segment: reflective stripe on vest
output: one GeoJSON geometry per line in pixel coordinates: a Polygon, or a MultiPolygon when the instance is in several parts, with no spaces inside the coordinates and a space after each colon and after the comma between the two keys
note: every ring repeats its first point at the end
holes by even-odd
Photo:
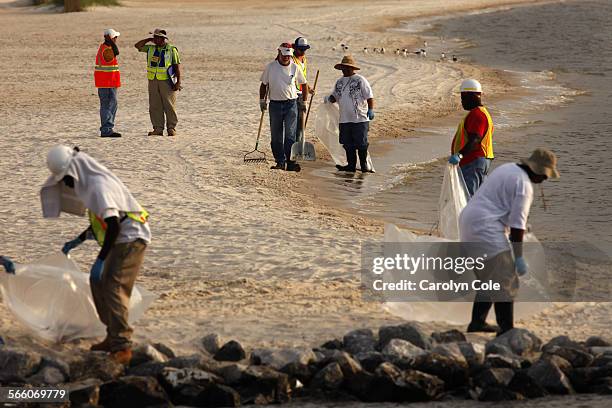
{"type": "MultiPolygon", "coordinates": [[[[294,62],[302,71],[304,75],[304,78],[307,78],[307,59],[305,55],[304,55],[303,59],[303,63],[299,61],[299,60],[295,55],[293,56],[292,57],[294,62]]],[[[296,82],[295,84],[299,94],[300,92],[301,94],[301,85],[300,85],[296,82]]]]}
{"type": "MultiPolygon", "coordinates": [[[[489,113],[485,107],[481,106],[477,108],[483,112],[487,119],[488,124],[487,127],[487,131],[480,143],[480,148],[481,148],[485,158],[494,159],[492,139],[494,128],[492,119],[489,113]]],[[[465,121],[470,113],[468,113],[459,124],[452,143],[451,148],[452,154],[457,154],[463,149],[467,142],[467,136],[464,125],[465,125],[465,121]]]]}
{"type": "MultiPolygon", "coordinates": [[[[100,246],[103,246],[107,227],[105,220],[93,213],[92,211],[88,210],[88,215],[91,227],[92,232],[96,240],[100,246]]],[[[125,213],[125,216],[135,221],[139,222],[143,224],[147,222],[149,214],[144,208],[141,212],[131,212],[125,213]]]]}
{"type": "MultiPolygon", "coordinates": [[[[164,65],[163,67],[151,65],[154,55],[156,48],[152,47],[149,48],[147,54],[147,78],[150,80],[156,79],[161,80],[167,80],[168,78],[167,69],[171,66],[172,60],[173,51],[174,47],[170,45],[166,45],[164,48],[160,49],[160,55],[157,57],[161,60],[163,52],[164,61],[164,65]]],[[[157,64],[159,66],[159,60],[157,64]]]]}
{"type": "Polygon", "coordinates": [[[96,61],[94,69],[94,74],[95,86],[99,88],[117,88],[121,86],[119,68],[117,58],[115,57],[109,62],[105,61],[103,54],[106,49],[113,48],[103,43],[99,48],[96,57],[96,61]]]}

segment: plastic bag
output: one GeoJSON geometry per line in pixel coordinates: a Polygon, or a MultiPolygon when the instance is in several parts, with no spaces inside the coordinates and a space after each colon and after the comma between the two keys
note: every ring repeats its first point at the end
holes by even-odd
{"type": "MultiPolygon", "coordinates": [[[[339,141],[339,109],[337,104],[327,103],[319,104],[315,125],[315,132],[317,137],[329,152],[336,165],[347,166],[346,153],[339,141]]],[[[375,170],[369,153],[368,153],[367,161],[370,169],[375,170]]]]}
{"type": "Polygon", "coordinates": [[[445,171],[439,202],[439,223],[438,225],[440,236],[452,240],[459,240],[459,216],[461,212],[466,205],[468,200],[468,194],[466,185],[462,175],[456,165],[447,164],[445,171]]]}
{"type": "MultiPolygon", "coordinates": [[[[74,262],[62,254],[58,254],[45,257],[31,264],[17,265],[16,275],[0,273],[0,289],[4,303],[19,320],[39,337],[56,342],[65,342],[79,338],[102,337],[106,332],[106,328],[99,320],[93,301],[89,284],[89,275],[81,272],[74,262]]],[[[133,323],[140,318],[155,299],[156,295],[135,285],[131,295],[129,311],[129,322],[133,323]]]]}

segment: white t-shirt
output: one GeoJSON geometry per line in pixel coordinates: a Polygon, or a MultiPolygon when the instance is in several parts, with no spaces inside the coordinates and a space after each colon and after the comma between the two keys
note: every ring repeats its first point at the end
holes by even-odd
{"type": "Polygon", "coordinates": [[[261,76],[261,82],[265,85],[269,85],[269,99],[272,101],[283,101],[297,99],[297,92],[296,85],[306,84],[306,79],[301,69],[292,61],[286,66],[281,65],[277,59],[267,65],[261,76]]]}
{"type": "Polygon", "coordinates": [[[510,244],[508,236],[510,228],[526,230],[528,217],[533,198],[533,186],[526,172],[514,163],[508,163],[500,166],[491,173],[469,201],[459,217],[460,240],[464,242],[476,242],[487,243],[486,248],[489,258],[510,249],[510,244]]]}
{"type": "Polygon", "coordinates": [[[114,209],[106,209],[102,217],[104,219],[111,217],[118,217],[120,221],[120,229],[119,234],[115,242],[118,243],[129,243],[140,239],[144,241],[149,245],[151,241],[151,233],[148,222],[143,224],[128,217],[125,217],[125,213],[114,209]]]}
{"type": "Polygon", "coordinates": [[[369,121],[367,114],[368,108],[367,99],[373,98],[372,90],[368,81],[360,75],[356,74],[349,77],[342,77],[336,83],[332,94],[339,105],[340,117],[339,123],[356,123],[369,121]]]}

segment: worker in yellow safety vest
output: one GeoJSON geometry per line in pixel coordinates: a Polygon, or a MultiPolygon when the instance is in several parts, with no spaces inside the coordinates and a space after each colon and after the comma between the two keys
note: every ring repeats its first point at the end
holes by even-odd
{"type": "Polygon", "coordinates": [[[460,87],[462,107],[469,112],[460,123],[457,129],[451,145],[451,155],[448,163],[459,165],[470,196],[473,196],[484,180],[488,172],[494,157],[493,150],[493,136],[494,128],[492,119],[488,111],[482,104],[482,86],[477,80],[469,79],[463,81],[460,87]]]}
{"type": "MultiPolygon", "coordinates": [[[[292,45],[294,52],[292,58],[293,61],[303,73],[305,79],[307,79],[308,61],[306,55],[306,51],[311,48],[306,38],[302,37],[297,37],[292,45]]],[[[296,81],[296,86],[298,97],[297,101],[298,105],[298,116],[295,141],[301,141],[301,137],[303,137],[304,115],[307,109],[305,100],[303,96],[302,87],[308,87],[308,93],[311,97],[314,96],[314,89],[307,84],[299,85],[296,81]]]]}
{"type": "Polygon", "coordinates": [[[151,32],[153,36],[139,41],[135,45],[139,52],[147,53],[147,70],[149,101],[149,111],[153,129],[148,135],[163,135],[164,123],[166,126],[168,136],[175,136],[178,119],[176,112],[176,92],[182,90],[181,81],[180,58],[178,50],[175,46],[169,43],[166,31],[158,28],[151,32]],[[154,44],[146,44],[151,41],[154,44]]]}
{"type": "Polygon", "coordinates": [[[51,173],[41,190],[41,199],[44,218],[57,218],[63,212],[79,215],[88,214],[90,226],[76,238],[64,244],[62,251],[65,255],[89,239],[95,239],[101,248],[90,270],[90,285],[94,304],[100,320],[106,327],[107,337],[101,342],[91,346],[91,350],[108,352],[114,361],[124,364],[129,364],[132,355],[130,338],[133,331],[128,322],[128,315],[131,293],[144,259],[144,253],[151,240],[151,231],[148,224],[149,214],[134,198],[122,181],[96,160],[75,148],[59,145],[52,148],[47,155],[47,165],[51,173]]]}

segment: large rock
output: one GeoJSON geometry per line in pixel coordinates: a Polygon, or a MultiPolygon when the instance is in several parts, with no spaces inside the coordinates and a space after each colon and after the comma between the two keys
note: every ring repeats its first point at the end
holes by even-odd
{"type": "Polygon", "coordinates": [[[240,393],[242,404],[247,404],[251,403],[258,404],[283,403],[289,401],[291,397],[291,388],[288,376],[269,367],[263,366],[249,366],[242,374],[239,384],[234,387],[240,393]]]}
{"type": "Polygon", "coordinates": [[[344,380],[344,376],[341,368],[339,363],[335,362],[332,362],[316,373],[312,381],[311,385],[313,388],[317,388],[325,390],[334,390],[340,388],[344,380]]]}
{"type": "Polygon", "coordinates": [[[124,371],[124,366],[109,358],[107,353],[101,352],[90,352],[79,358],[77,358],[70,363],[71,381],[78,381],[90,378],[98,378],[106,382],[117,378],[123,375],[124,371]]]}
{"type": "Polygon", "coordinates": [[[176,354],[174,350],[170,347],[165,344],[161,343],[153,343],[153,347],[158,351],[164,355],[169,359],[175,358],[176,354]]]}
{"type": "Polygon", "coordinates": [[[377,367],[385,361],[385,356],[380,352],[374,351],[370,351],[372,352],[360,353],[354,356],[359,362],[364,370],[373,373],[377,367]]]}
{"type": "Polygon", "coordinates": [[[596,347],[611,347],[612,343],[611,342],[601,337],[597,336],[591,336],[586,340],[585,345],[587,348],[596,347]]]}
{"type": "Polygon", "coordinates": [[[471,370],[478,370],[484,363],[485,353],[485,349],[482,344],[465,342],[461,342],[457,344],[468,364],[471,370]]]}
{"type": "Polygon", "coordinates": [[[603,355],[612,355],[612,347],[593,347],[589,348],[590,353],[594,355],[594,356],[603,355]]]}
{"type": "Polygon", "coordinates": [[[239,383],[248,366],[243,364],[237,363],[227,363],[223,364],[214,370],[214,373],[221,377],[225,384],[232,385],[239,383]]]}
{"type": "Polygon", "coordinates": [[[495,354],[488,354],[485,359],[485,365],[492,368],[509,368],[515,370],[522,368],[521,362],[518,358],[495,354]]]}
{"type": "Polygon", "coordinates": [[[473,379],[474,385],[475,385],[481,388],[499,387],[503,388],[507,386],[513,378],[515,373],[514,370],[507,368],[490,368],[482,371],[473,379]]]}
{"type": "Polygon", "coordinates": [[[452,343],[443,343],[436,346],[430,351],[448,357],[465,364],[467,366],[469,365],[467,360],[458,344],[459,343],[452,343]]]}
{"type": "Polygon", "coordinates": [[[432,333],[431,337],[435,342],[440,343],[453,343],[466,342],[467,340],[464,334],[460,330],[453,329],[453,330],[442,332],[436,332],[432,333]]]}
{"type": "Polygon", "coordinates": [[[237,407],[241,405],[241,401],[240,394],[231,387],[219,384],[214,384],[208,387],[207,387],[192,400],[190,404],[191,405],[199,407],[237,407]]]}
{"type": "Polygon", "coordinates": [[[250,358],[251,364],[256,365],[266,365],[278,370],[290,364],[295,363],[306,366],[317,359],[316,357],[311,349],[290,348],[280,349],[262,349],[253,349],[250,358]]]}
{"type": "Polygon", "coordinates": [[[55,357],[47,356],[43,356],[40,366],[41,369],[47,367],[52,367],[57,368],[68,380],[70,377],[70,368],[69,364],[65,361],[61,359],[55,357]]]}
{"type": "Polygon", "coordinates": [[[128,368],[125,374],[131,376],[154,377],[158,377],[167,366],[168,368],[168,363],[149,362],[133,367],[128,368]]]}
{"type": "Polygon", "coordinates": [[[223,342],[220,336],[214,332],[203,337],[200,342],[202,346],[206,351],[212,355],[214,355],[219,351],[222,346],[223,342]]]}
{"type": "Polygon", "coordinates": [[[343,352],[338,356],[335,360],[339,365],[345,379],[345,380],[350,381],[356,376],[363,371],[361,364],[347,353],[343,352]]]}
{"type": "Polygon", "coordinates": [[[333,339],[322,344],[320,348],[333,350],[335,349],[339,350],[343,348],[344,346],[343,341],[338,339],[333,339]]]}
{"type": "Polygon", "coordinates": [[[541,358],[542,360],[546,360],[551,362],[559,368],[566,376],[570,374],[573,368],[570,362],[562,357],[558,355],[550,354],[544,354],[541,358]]]}
{"type": "Polygon", "coordinates": [[[421,348],[426,350],[431,348],[431,340],[427,334],[421,329],[417,323],[406,323],[398,326],[384,326],[379,329],[380,349],[382,349],[393,339],[399,339],[407,341],[421,348]]]}
{"type": "Polygon", "coordinates": [[[202,355],[198,354],[194,354],[186,356],[181,356],[170,359],[165,365],[165,366],[177,368],[194,368],[203,369],[207,371],[206,369],[210,362],[209,360],[202,355]]]}
{"type": "Polygon", "coordinates": [[[574,390],[568,378],[558,366],[552,361],[544,359],[540,359],[532,366],[527,370],[527,374],[549,392],[555,394],[565,395],[574,393],[574,390]]]}
{"type": "Polygon", "coordinates": [[[612,364],[607,364],[609,365],[595,367],[595,366],[573,369],[569,376],[572,385],[577,392],[584,393],[588,392],[594,384],[598,384],[603,378],[612,377],[612,364]]]}
{"type": "Polygon", "coordinates": [[[343,339],[344,350],[353,355],[370,351],[374,351],[377,343],[377,341],[372,330],[368,329],[359,329],[350,332],[345,335],[343,339]]]}
{"type": "Polygon", "coordinates": [[[586,351],[586,348],[581,344],[572,340],[567,336],[557,336],[550,340],[550,341],[543,345],[542,350],[544,352],[548,352],[550,348],[555,347],[572,348],[577,349],[581,349],[586,351]]]}
{"type": "Polygon", "coordinates": [[[134,367],[144,363],[153,362],[164,363],[168,361],[168,357],[149,344],[143,343],[145,344],[139,344],[134,347],[132,351],[132,359],[130,362],[130,366],[134,367]]]}
{"type": "Polygon", "coordinates": [[[547,395],[547,393],[543,386],[540,385],[539,382],[534,379],[529,375],[527,370],[521,370],[516,372],[512,379],[508,385],[508,389],[519,393],[524,396],[528,398],[539,398],[547,395]]]}
{"type": "Polygon", "coordinates": [[[552,346],[547,348],[545,354],[552,355],[557,355],[570,362],[574,368],[584,367],[588,367],[593,363],[594,359],[593,355],[587,352],[582,349],[559,346],[552,346]]]}
{"type": "Polygon", "coordinates": [[[71,406],[77,407],[75,406],[88,405],[97,406],[99,402],[100,392],[100,388],[102,381],[98,379],[88,379],[81,381],[67,384],[71,406]]]}
{"type": "Polygon", "coordinates": [[[601,354],[596,356],[591,364],[592,367],[600,367],[608,365],[612,365],[612,355],[601,354]]]}
{"type": "Polygon", "coordinates": [[[35,373],[38,369],[42,360],[40,354],[35,352],[25,351],[9,348],[0,348],[0,382],[24,382],[25,378],[35,373]]]}
{"type": "Polygon", "coordinates": [[[232,340],[222,346],[214,355],[214,359],[218,361],[238,361],[242,360],[246,358],[246,353],[244,349],[240,343],[236,341],[232,340]]]}
{"type": "Polygon", "coordinates": [[[535,353],[540,351],[543,342],[534,334],[529,331],[524,329],[515,328],[510,330],[488,342],[486,347],[487,351],[492,345],[500,345],[508,347],[513,353],[519,356],[524,356],[535,353]]]}
{"type": "Polygon", "coordinates": [[[170,402],[166,393],[155,378],[149,377],[125,376],[111,382],[103,384],[100,389],[100,404],[104,406],[122,408],[157,406],[169,406],[170,402]]]}
{"type": "Polygon", "coordinates": [[[469,368],[465,360],[460,361],[455,359],[432,352],[428,352],[415,358],[411,366],[416,370],[436,376],[443,380],[448,390],[449,389],[463,386],[468,383],[468,370],[469,368]]]}
{"type": "Polygon", "coordinates": [[[222,379],[214,374],[206,372],[205,371],[193,368],[184,368],[180,369],[171,367],[165,367],[159,376],[160,384],[165,387],[166,390],[174,390],[186,384],[192,384],[204,386],[209,386],[212,384],[222,382],[222,379]]]}
{"type": "Polygon", "coordinates": [[[382,353],[386,360],[391,362],[401,367],[408,368],[414,359],[415,358],[426,353],[426,351],[419,347],[408,341],[397,338],[392,338],[383,349],[382,353]]]}
{"type": "Polygon", "coordinates": [[[58,368],[54,367],[47,366],[38,371],[36,374],[32,376],[27,379],[28,384],[36,385],[40,386],[45,385],[55,385],[63,383],[67,381],[68,379],[58,368]]]}

